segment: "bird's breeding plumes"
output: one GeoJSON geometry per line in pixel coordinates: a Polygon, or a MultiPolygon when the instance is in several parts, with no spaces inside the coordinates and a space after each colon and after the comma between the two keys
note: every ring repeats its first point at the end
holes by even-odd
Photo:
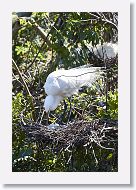
{"type": "Polygon", "coordinates": [[[94,67],[86,66],[84,67],[80,67],[67,70],[58,70],[51,73],[49,75],[46,80],[44,87],[47,95],[45,99],[44,105],[45,109],[46,112],[51,111],[56,109],[59,104],[65,97],[69,97],[73,95],[73,94],[77,94],[81,87],[85,86],[89,86],[90,87],[95,81],[97,79],[101,76],[102,71],[100,67],[94,67]]]}

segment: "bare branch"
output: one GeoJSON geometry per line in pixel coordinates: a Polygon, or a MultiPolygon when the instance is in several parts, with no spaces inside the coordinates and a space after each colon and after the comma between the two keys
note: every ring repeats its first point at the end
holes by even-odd
{"type": "Polygon", "coordinates": [[[23,78],[23,77],[17,65],[13,59],[12,60],[13,65],[17,72],[23,85],[24,85],[25,90],[26,88],[26,93],[27,91],[29,98],[30,96],[30,101],[31,105],[33,112],[32,110],[32,115],[35,122],[35,118],[36,120],[34,109],[35,111],[34,106],[33,97],[30,92],[28,87],[24,79],[23,78]]]}

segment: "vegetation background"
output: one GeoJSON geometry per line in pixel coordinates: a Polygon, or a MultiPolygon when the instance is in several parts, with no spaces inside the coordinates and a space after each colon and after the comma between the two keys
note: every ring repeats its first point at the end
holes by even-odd
{"type": "MultiPolygon", "coordinates": [[[[90,49],[90,47],[107,42],[118,43],[118,14],[109,12],[101,13],[77,12],[55,13],[35,12],[31,13],[27,12],[24,13],[13,13],[12,18],[13,22],[12,27],[12,50],[13,76],[12,107],[13,129],[12,143],[13,153],[12,157],[13,161],[13,171],[18,172],[59,171],[90,171],[105,172],[118,171],[118,145],[117,136],[113,132],[114,128],[117,134],[118,106],[118,58],[103,60],[96,57],[90,49]],[[70,121],[74,125],[80,121],[97,123],[98,120],[104,123],[110,123],[112,127],[112,131],[108,137],[108,142],[102,146],[96,142],[92,142],[85,146],[81,142],[79,146],[73,146],[68,149],[64,148],[60,151],[57,146],[55,141],[47,144],[40,139],[36,140],[29,138],[23,128],[25,126],[29,127],[39,125],[46,125],[44,116],[40,124],[42,114],[44,109],[43,104],[46,95],[43,88],[44,84],[49,73],[57,69],[63,68],[67,69],[84,65],[91,64],[94,66],[103,66],[106,70],[104,78],[99,80],[90,88],[82,89],[78,96],[74,95],[72,98],[72,111],[70,121]]],[[[50,124],[59,120],[63,123],[67,123],[68,113],[65,113],[65,107],[62,103],[50,116],[50,124]]],[[[69,110],[70,104],[66,98],[67,107],[69,110]]]]}

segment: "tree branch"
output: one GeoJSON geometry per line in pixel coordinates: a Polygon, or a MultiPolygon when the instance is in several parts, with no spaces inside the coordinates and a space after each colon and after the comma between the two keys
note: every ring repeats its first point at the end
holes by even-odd
{"type": "Polygon", "coordinates": [[[47,37],[44,31],[34,20],[33,18],[32,21],[34,23],[32,23],[34,27],[37,31],[38,33],[41,37],[47,44],[49,47],[52,47],[52,45],[48,38],[47,37]]]}
{"type": "Polygon", "coordinates": [[[14,66],[19,76],[21,81],[24,86],[24,88],[25,88],[28,95],[30,99],[30,103],[33,111],[32,110],[32,115],[34,122],[36,118],[35,116],[35,112],[34,109],[35,111],[34,106],[33,97],[30,92],[28,87],[24,79],[23,78],[23,77],[17,65],[13,59],[12,60],[13,66],[14,66]]]}

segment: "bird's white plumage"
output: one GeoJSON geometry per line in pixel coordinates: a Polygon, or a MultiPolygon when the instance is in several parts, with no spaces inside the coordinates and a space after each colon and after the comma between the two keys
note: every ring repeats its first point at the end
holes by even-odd
{"type": "MultiPolygon", "coordinates": [[[[51,111],[56,109],[59,104],[65,97],[69,97],[74,94],[78,93],[79,89],[83,86],[91,86],[93,82],[97,79],[98,76],[100,76],[101,70],[101,68],[95,67],[78,67],[80,68],[76,68],[67,70],[58,70],[51,73],[49,75],[46,80],[44,87],[47,95],[45,99],[44,105],[45,109],[46,112],[51,111]]],[[[118,46],[117,44],[109,43],[104,43],[103,45],[99,44],[95,47],[91,47],[93,46],[91,44],[87,46],[91,50],[93,50],[94,54],[99,58],[103,58],[104,60],[107,58],[115,58],[118,52],[118,46]]]]}
{"type": "Polygon", "coordinates": [[[118,45],[113,43],[103,43],[103,45],[99,44],[97,44],[94,48],[92,45],[88,45],[88,48],[92,51],[93,51],[94,54],[99,58],[101,58],[105,60],[107,58],[112,58],[116,57],[116,56],[118,53],[118,45]]]}
{"type": "Polygon", "coordinates": [[[80,68],[76,68],[67,70],[58,70],[51,73],[49,75],[46,80],[44,87],[47,95],[45,99],[44,105],[45,109],[46,112],[51,111],[56,109],[59,104],[64,98],[65,97],[69,97],[74,94],[78,93],[78,90],[83,86],[91,86],[94,81],[95,81],[100,74],[101,68],[97,67],[86,67],[88,68],[82,67],[78,67],[80,68]]]}

